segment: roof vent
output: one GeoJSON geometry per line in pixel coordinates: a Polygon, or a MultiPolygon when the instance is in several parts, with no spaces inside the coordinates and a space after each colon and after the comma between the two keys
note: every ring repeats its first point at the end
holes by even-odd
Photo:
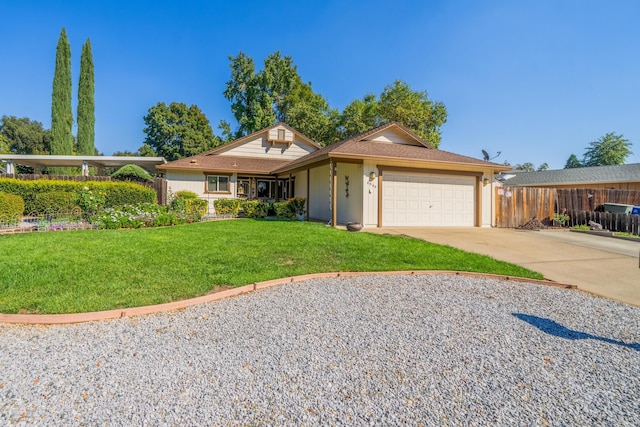
{"type": "Polygon", "coordinates": [[[275,128],[269,130],[268,134],[267,139],[271,144],[280,143],[284,143],[289,146],[293,143],[294,139],[294,133],[285,128],[275,128]]]}

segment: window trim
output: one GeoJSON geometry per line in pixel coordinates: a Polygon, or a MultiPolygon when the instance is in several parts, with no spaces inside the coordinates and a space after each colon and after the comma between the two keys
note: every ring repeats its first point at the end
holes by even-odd
{"type": "Polygon", "coordinates": [[[205,174],[205,194],[231,194],[231,175],[223,174],[205,174]],[[218,190],[212,191],[209,190],[209,177],[218,177],[217,185],[219,189],[219,178],[227,178],[227,190],[221,190],[223,191],[218,190]]]}

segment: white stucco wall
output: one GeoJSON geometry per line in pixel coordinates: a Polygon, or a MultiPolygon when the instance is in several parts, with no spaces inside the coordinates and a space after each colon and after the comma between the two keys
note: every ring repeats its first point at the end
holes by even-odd
{"type": "Polygon", "coordinates": [[[482,197],[482,220],[481,227],[490,227],[494,226],[495,222],[495,187],[492,173],[485,173],[481,180],[481,185],[483,186],[482,197]],[[486,185],[482,184],[484,179],[488,179],[490,183],[486,185]]]}
{"type": "Polygon", "coordinates": [[[308,198],[307,189],[307,171],[305,170],[294,174],[293,176],[295,179],[295,186],[294,197],[302,197],[306,199],[308,198]]]}
{"type": "Polygon", "coordinates": [[[329,165],[324,165],[322,166],[310,169],[309,217],[313,219],[317,219],[325,221],[331,220],[330,195],[330,189],[329,185],[330,181],[330,173],[329,165]]]}
{"type": "Polygon", "coordinates": [[[363,219],[363,164],[342,163],[338,163],[336,168],[337,178],[337,222],[340,224],[345,224],[349,222],[355,222],[362,223],[363,219]],[[346,181],[347,176],[349,181],[348,187],[346,181]]]}

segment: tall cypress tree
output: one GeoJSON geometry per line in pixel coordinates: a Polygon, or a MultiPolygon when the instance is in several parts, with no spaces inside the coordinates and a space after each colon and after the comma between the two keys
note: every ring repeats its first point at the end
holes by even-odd
{"type": "Polygon", "coordinates": [[[56,50],[56,60],[54,77],[53,81],[52,104],[51,133],[51,155],[71,155],[73,152],[73,144],[72,127],[73,123],[72,102],[71,55],[70,47],[64,26],[61,31],[56,50]]]}
{"type": "Polygon", "coordinates": [[[94,143],[95,137],[95,112],[94,89],[94,66],[90,41],[89,38],[83,46],[80,65],[80,72],[78,92],[77,119],[78,128],[77,135],[77,139],[78,147],[77,151],[79,155],[95,155],[95,149],[94,143]]]}

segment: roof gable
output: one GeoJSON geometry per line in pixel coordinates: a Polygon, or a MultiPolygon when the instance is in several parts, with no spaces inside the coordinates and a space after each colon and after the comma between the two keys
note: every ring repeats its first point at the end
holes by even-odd
{"type": "Polygon", "coordinates": [[[312,152],[321,148],[321,146],[309,138],[284,123],[281,122],[272,126],[255,132],[205,152],[200,155],[218,155],[225,154],[236,155],[239,153],[233,153],[233,150],[246,144],[250,144],[262,138],[265,143],[269,143],[272,146],[279,144],[285,145],[290,142],[299,145],[308,152],[312,152]],[[279,130],[284,132],[284,138],[280,141],[278,138],[279,130]]]}
{"type": "Polygon", "coordinates": [[[371,133],[363,134],[353,138],[362,141],[369,141],[379,143],[391,143],[395,144],[419,146],[430,148],[432,147],[412,132],[397,123],[393,122],[379,128],[371,133]]]}
{"type": "Polygon", "coordinates": [[[193,170],[252,173],[265,174],[292,161],[305,156],[318,150],[320,146],[312,140],[282,122],[197,155],[173,161],[159,167],[160,170],[193,170]]]}

